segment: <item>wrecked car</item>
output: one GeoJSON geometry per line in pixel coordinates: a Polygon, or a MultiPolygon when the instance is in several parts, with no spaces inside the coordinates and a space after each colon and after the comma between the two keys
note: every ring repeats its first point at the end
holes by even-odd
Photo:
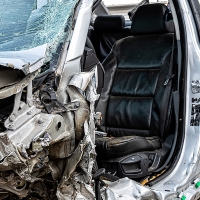
{"type": "Polygon", "coordinates": [[[200,199],[200,166],[199,162],[200,138],[200,69],[200,46],[199,42],[200,32],[199,16],[200,12],[200,2],[196,0],[170,0],[164,3],[153,3],[145,0],[133,7],[128,14],[130,20],[125,20],[123,15],[112,15],[101,0],[31,0],[27,2],[20,0],[2,0],[0,4],[0,187],[0,199],[54,199],[67,200],[80,199],[115,200],[122,199],[133,200],[146,199],[173,200],[178,199],[195,200],[200,199]]]}

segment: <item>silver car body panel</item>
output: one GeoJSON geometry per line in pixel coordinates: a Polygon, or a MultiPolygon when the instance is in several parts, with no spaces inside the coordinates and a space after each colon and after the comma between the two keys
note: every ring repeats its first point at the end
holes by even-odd
{"type": "Polygon", "coordinates": [[[167,190],[176,192],[181,191],[188,187],[188,185],[193,183],[194,179],[199,176],[200,171],[200,167],[199,163],[200,159],[200,131],[199,126],[191,126],[190,121],[192,105],[192,98],[198,98],[200,94],[193,94],[192,91],[191,84],[193,80],[200,80],[200,70],[198,69],[200,65],[200,49],[199,40],[192,12],[188,3],[186,0],[181,0],[179,2],[182,9],[182,13],[184,17],[185,28],[187,39],[188,58],[187,69],[187,73],[186,106],[185,111],[186,109],[185,118],[186,116],[185,123],[185,135],[183,147],[181,155],[176,166],[171,174],[157,184],[152,187],[154,189],[164,191],[162,190],[167,190]]]}
{"type": "Polygon", "coordinates": [[[39,46],[31,49],[19,51],[8,51],[0,52],[0,65],[17,69],[24,71],[25,74],[28,74],[33,72],[37,70],[43,65],[46,51],[47,45],[48,44],[44,44],[44,45],[39,46]]]}
{"type": "Polygon", "coordinates": [[[82,0],[81,5],[76,22],[76,26],[75,26],[72,38],[70,42],[68,52],[62,70],[57,71],[58,74],[60,71],[61,77],[61,79],[57,93],[58,99],[61,103],[66,104],[68,101],[68,97],[65,91],[66,90],[66,86],[69,82],[70,78],[75,74],[81,71],[81,65],[80,60],[83,53],[87,35],[91,17],[93,0],[82,0]]]}

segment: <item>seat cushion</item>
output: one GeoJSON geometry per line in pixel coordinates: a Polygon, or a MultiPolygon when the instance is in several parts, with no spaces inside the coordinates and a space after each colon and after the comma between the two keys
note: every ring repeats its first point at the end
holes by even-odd
{"type": "Polygon", "coordinates": [[[123,137],[105,137],[97,138],[96,141],[96,149],[98,157],[102,159],[108,159],[121,157],[130,154],[138,152],[147,151],[152,151],[160,148],[160,141],[159,137],[155,136],[151,137],[129,136],[125,136],[123,137]]]}

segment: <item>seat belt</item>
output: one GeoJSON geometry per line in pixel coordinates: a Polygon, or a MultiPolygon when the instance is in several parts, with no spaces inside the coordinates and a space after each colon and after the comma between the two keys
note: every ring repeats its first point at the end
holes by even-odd
{"type": "MultiPolygon", "coordinates": [[[[172,93],[172,100],[174,113],[175,119],[175,129],[173,142],[171,146],[171,149],[166,161],[165,162],[160,168],[153,172],[159,172],[166,168],[172,157],[175,149],[178,135],[179,121],[179,102],[180,98],[179,91],[179,85],[181,70],[181,50],[180,41],[177,41],[178,55],[178,64],[177,83],[177,90],[172,93]]],[[[174,36],[174,41],[175,39],[175,35],[174,36]]],[[[175,32],[173,33],[176,34],[175,32]]]]}
{"type": "Polygon", "coordinates": [[[167,166],[173,155],[176,145],[178,133],[179,117],[179,93],[178,91],[174,91],[172,95],[174,112],[175,118],[175,132],[173,141],[170,152],[167,158],[167,159],[163,165],[158,169],[153,172],[159,172],[163,170],[167,166]]]}
{"type": "Polygon", "coordinates": [[[175,34],[174,32],[173,40],[172,51],[170,61],[170,65],[168,71],[168,75],[166,77],[166,81],[165,79],[164,86],[166,87],[165,90],[163,97],[162,104],[161,103],[160,118],[160,128],[161,138],[161,142],[163,145],[163,140],[164,136],[165,126],[167,115],[168,105],[166,105],[166,101],[169,105],[172,87],[172,80],[170,80],[174,77],[173,70],[174,56],[175,38],[175,34]]]}

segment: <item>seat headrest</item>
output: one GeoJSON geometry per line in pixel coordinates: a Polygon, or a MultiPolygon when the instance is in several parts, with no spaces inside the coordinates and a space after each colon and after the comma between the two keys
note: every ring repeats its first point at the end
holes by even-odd
{"type": "Polygon", "coordinates": [[[107,15],[103,15],[101,16],[97,16],[97,18],[95,20],[94,25],[94,29],[95,31],[104,32],[112,32],[119,31],[123,29],[125,25],[125,21],[124,16],[120,15],[111,15],[105,16],[107,15]]]}
{"type": "Polygon", "coordinates": [[[164,19],[165,14],[167,7],[163,4],[157,3],[155,4],[151,4],[140,6],[135,13],[135,14],[132,21],[131,31],[133,35],[137,35],[154,34],[164,33],[168,32],[166,29],[164,19]]]}

